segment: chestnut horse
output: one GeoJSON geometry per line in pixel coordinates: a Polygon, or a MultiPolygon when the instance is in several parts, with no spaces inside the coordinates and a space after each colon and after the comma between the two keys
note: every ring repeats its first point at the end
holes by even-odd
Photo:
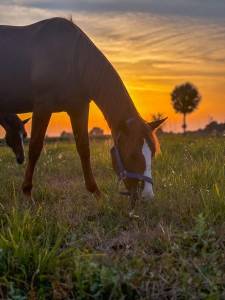
{"type": "Polygon", "coordinates": [[[6,143],[12,150],[14,152],[18,164],[22,164],[24,161],[25,156],[24,155],[24,149],[23,144],[24,140],[27,136],[27,134],[24,125],[30,120],[28,119],[22,121],[17,115],[13,114],[0,113],[0,125],[5,129],[6,133],[5,137],[6,143]]]}
{"type": "Polygon", "coordinates": [[[52,113],[66,111],[70,117],[77,148],[81,161],[87,190],[96,194],[100,193],[91,169],[88,133],[88,120],[89,104],[92,99],[103,113],[106,120],[111,129],[116,148],[112,152],[113,166],[120,179],[124,181],[126,187],[131,195],[135,195],[138,191],[145,197],[149,198],[153,196],[151,169],[151,162],[158,147],[158,142],[154,131],[164,120],[148,124],[139,115],[120,77],[111,64],[81,29],[70,21],[62,18],[52,18],[27,26],[0,26],[0,112],[9,113],[20,113],[33,112],[31,136],[29,151],[28,163],[22,188],[26,195],[31,196],[33,175],[36,163],[42,150],[45,133],[52,113]]]}

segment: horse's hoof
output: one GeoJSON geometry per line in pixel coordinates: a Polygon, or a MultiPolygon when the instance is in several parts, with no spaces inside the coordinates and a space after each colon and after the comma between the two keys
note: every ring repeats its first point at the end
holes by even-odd
{"type": "Polygon", "coordinates": [[[34,205],[34,199],[33,199],[31,191],[32,191],[32,186],[23,185],[22,188],[23,194],[25,198],[25,199],[31,201],[34,205]]]}
{"type": "Polygon", "coordinates": [[[22,192],[23,190],[23,195],[27,198],[31,198],[32,194],[31,195],[31,190],[27,190],[23,189],[22,192]]]}
{"type": "Polygon", "coordinates": [[[98,199],[101,198],[101,194],[102,195],[99,189],[98,189],[93,193],[94,197],[98,199]]]}
{"type": "Polygon", "coordinates": [[[26,195],[31,195],[32,185],[24,183],[23,182],[22,189],[23,193],[26,195]]]}
{"type": "Polygon", "coordinates": [[[25,198],[25,201],[33,205],[35,204],[35,201],[32,195],[33,194],[23,194],[25,198]]]}
{"type": "Polygon", "coordinates": [[[101,197],[101,193],[96,184],[93,185],[87,186],[86,185],[87,190],[96,198],[97,198],[97,199],[101,197]]]}

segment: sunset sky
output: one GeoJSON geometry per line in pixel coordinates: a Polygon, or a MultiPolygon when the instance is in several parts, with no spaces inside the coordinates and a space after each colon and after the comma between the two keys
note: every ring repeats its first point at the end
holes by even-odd
{"type": "MultiPolygon", "coordinates": [[[[202,100],[198,109],[188,117],[188,129],[194,129],[202,127],[212,119],[224,122],[225,118],[225,0],[102,0],[35,0],[0,0],[0,24],[23,25],[54,16],[68,17],[72,16],[75,23],[80,26],[103,52],[116,68],[123,80],[139,112],[145,119],[150,120],[153,113],[159,112],[169,117],[166,127],[167,130],[179,131],[181,127],[181,115],[176,114],[172,108],[170,94],[175,85],[188,81],[197,86],[202,96],[202,100]]],[[[66,114],[54,114],[48,130],[48,135],[58,135],[63,130],[72,131],[66,114]]],[[[102,115],[96,107],[92,105],[90,114],[89,127],[99,126],[109,131],[102,115]]]]}

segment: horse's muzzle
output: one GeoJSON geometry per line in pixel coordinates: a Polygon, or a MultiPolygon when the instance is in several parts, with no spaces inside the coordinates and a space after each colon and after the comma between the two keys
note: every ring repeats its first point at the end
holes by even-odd
{"type": "Polygon", "coordinates": [[[146,201],[150,200],[154,198],[154,194],[152,185],[149,183],[146,184],[146,182],[144,188],[141,193],[141,198],[146,201]]]}
{"type": "Polygon", "coordinates": [[[16,158],[18,164],[23,164],[25,159],[24,157],[19,156],[17,157],[16,158]]]}

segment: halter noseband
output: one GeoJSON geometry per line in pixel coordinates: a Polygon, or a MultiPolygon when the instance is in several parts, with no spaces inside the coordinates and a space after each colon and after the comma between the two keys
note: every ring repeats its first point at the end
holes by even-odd
{"type": "Polygon", "coordinates": [[[118,175],[120,182],[121,180],[130,179],[135,179],[139,181],[146,182],[147,182],[153,185],[153,181],[152,178],[138,173],[132,172],[127,171],[124,167],[122,162],[118,148],[116,145],[114,145],[111,150],[111,154],[115,156],[118,171],[118,175]]]}

